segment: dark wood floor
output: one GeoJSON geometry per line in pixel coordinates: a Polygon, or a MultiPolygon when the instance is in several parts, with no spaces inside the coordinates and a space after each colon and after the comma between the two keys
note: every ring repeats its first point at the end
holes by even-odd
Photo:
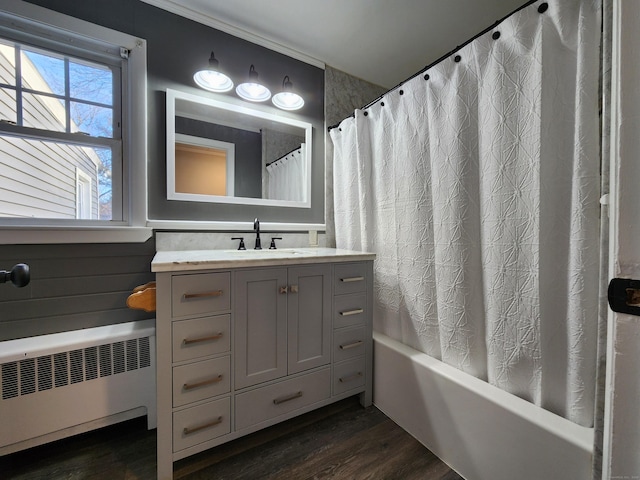
{"type": "MultiPolygon", "coordinates": [[[[180,461],[174,464],[174,478],[187,480],[330,479],[412,480],[460,480],[461,478],[424,447],[374,407],[363,409],[353,397],[180,461]]],[[[146,431],[146,420],[141,418],[6,456],[0,458],[0,480],[67,479],[143,480],[155,478],[155,449],[156,431],[146,431]]]]}

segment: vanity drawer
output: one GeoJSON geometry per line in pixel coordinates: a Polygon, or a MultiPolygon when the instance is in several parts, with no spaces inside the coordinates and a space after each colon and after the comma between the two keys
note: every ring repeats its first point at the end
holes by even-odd
{"type": "Polygon", "coordinates": [[[173,451],[176,452],[181,450],[215,438],[227,434],[231,432],[231,423],[230,419],[231,409],[229,396],[221,399],[177,412],[173,412],[173,451]]]}
{"type": "Polygon", "coordinates": [[[365,329],[363,325],[359,327],[342,329],[334,331],[334,349],[333,362],[340,362],[352,358],[360,356],[365,354],[365,329]]]}
{"type": "Polygon", "coordinates": [[[193,359],[209,355],[226,352],[230,350],[230,314],[189,320],[173,321],[172,328],[173,362],[193,359]]]}
{"type": "Polygon", "coordinates": [[[366,292],[366,281],[367,263],[349,263],[347,264],[337,264],[334,268],[334,294],[338,295],[362,292],[366,292]]]}
{"type": "Polygon", "coordinates": [[[230,272],[186,275],[177,275],[172,277],[172,313],[174,317],[220,312],[230,310],[230,272]]]}
{"type": "Polygon", "coordinates": [[[220,358],[208,360],[186,365],[179,366],[173,368],[173,406],[176,407],[200,400],[230,392],[230,356],[225,356],[220,358]]]}
{"type": "Polygon", "coordinates": [[[236,415],[236,431],[240,430],[315,403],[330,397],[330,368],[263,387],[244,393],[236,395],[236,415]]]}
{"type": "Polygon", "coordinates": [[[366,361],[365,357],[360,357],[339,364],[334,366],[333,379],[333,394],[336,395],[358,388],[364,388],[365,382],[365,369],[366,361]]]}
{"type": "Polygon", "coordinates": [[[334,328],[338,328],[347,326],[364,325],[367,317],[367,310],[366,294],[361,294],[338,296],[334,297],[334,328]]]}

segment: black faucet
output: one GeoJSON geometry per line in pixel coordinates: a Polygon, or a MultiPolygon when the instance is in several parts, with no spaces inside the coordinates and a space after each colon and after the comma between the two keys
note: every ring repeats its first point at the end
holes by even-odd
{"type": "Polygon", "coordinates": [[[255,249],[259,250],[263,248],[261,246],[260,231],[260,223],[258,218],[255,218],[254,223],[254,229],[256,232],[256,238],[254,250],[255,249]]]}

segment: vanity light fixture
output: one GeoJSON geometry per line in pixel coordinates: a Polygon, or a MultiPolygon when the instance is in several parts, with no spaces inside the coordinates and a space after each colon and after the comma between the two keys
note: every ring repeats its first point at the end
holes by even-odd
{"type": "Polygon", "coordinates": [[[269,89],[261,84],[257,80],[258,74],[255,70],[254,65],[250,65],[249,76],[248,81],[237,86],[236,93],[243,99],[254,102],[262,102],[271,98],[271,93],[269,89]]]}
{"type": "Polygon", "coordinates": [[[213,50],[212,52],[207,67],[195,73],[193,78],[197,85],[206,90],[214,92],[226,92],[232,89],[234,85],[232,80],[218,69],[219,61],[215,58],[213,50]]]}
{"type": "Polygon", "coordinates": [[[274,96],[272,99],[273,104],[277,107],[284,110],[298,110],[304,105],[304,101],[302,97],[293,91],[293,85],[288,75],[284,77],[282,84],[282,91],[274,96]]]}

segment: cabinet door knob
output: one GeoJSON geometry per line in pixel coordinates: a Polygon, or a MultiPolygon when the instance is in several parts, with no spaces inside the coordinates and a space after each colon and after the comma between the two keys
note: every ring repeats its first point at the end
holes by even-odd
{"type": "Polygon", "coordinates": [[[291,285],[290,288],[290,292],[293,293],[298,293],[298,285],[291,285]]]}
{"type": "Polygon", "coordinates": [[[287,288],[286,286],[283,286],[279,287],[279,293],[282,294],[286,294],[288,289],[287,288]]]}

